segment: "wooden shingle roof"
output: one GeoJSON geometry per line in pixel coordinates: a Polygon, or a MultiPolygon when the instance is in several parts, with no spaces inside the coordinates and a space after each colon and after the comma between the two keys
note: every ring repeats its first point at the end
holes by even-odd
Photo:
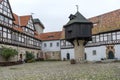
{"type": "Polygon", "coordinates": [[[66,26],[70,25],[74,23],[90,23],[90,21],[85,18],[81,13],[77,11],[75,15],[71,14],[69,18],[70,18],[69,22],[64,26],[66,26]]]}

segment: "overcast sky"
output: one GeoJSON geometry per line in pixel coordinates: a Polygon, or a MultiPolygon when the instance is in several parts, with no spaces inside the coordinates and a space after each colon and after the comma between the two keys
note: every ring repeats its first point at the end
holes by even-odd
{"type": "Polygon", "coordinates": [[[44,25],[45,27],[45,32],[58,31],[62,30],[63,25],[65,25],[68,21],[69,19],[68,18],[70,14],[75,14],[77,10],[75,5],[79,5],[79,12],[87,18],[88,18],[102,14],[108,12],[118,9],[120,9],[120,0],[9,0],[12,8],[13,12],[19,15],[25,15],[29,14],[34,13],[33,16],[35,18],[39,18],[44,25]]]}

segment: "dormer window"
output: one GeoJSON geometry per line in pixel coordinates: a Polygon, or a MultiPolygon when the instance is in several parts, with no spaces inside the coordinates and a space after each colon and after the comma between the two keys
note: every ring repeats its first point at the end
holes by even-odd
{"type": "Polygon", "coordinates": [[[34,28],[32,20],[30,19],[28,23],[27,27],[33,30],[34,30],[34,28]]]}
{"type": "Polygon", "coordinates": [[[53,38],[55,36],[48,36],[48,38],[53,38]]]}
{"type": "Polygon", "coordinates": [[[76,16],[71,14],[69,17],[70,20],[74,19],[76,16]]]}
{"type": "Polygon", "coordinates": [[[97,26],[99,24],[95,23],[94,22],[93,26],[97,26]]]}

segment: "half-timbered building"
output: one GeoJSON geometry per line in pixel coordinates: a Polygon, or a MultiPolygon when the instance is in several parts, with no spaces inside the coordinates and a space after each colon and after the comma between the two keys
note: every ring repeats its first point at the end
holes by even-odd
{"type": "Polygon", "coordinates": [[[88,19],[94,23],[94,27],[92,33],[93,31],[92,41],[88,41],[90,42],[86,45],[86,49],[87,59],[91,61],[92,60],[93,62],[93,60],[97,61],[95,60],[110,59],[120,59],[120,9],[107,13],[94,17],[90,18],[91,19],[88,19]]]}
{"type": "MultiPolygon", "coordinates": [[[[60,59],[62,60],[67,59],[65,60],[73,59],[74,57],[74,49],[72,44],[65,40],[65,33],[64,28],[62,31],[54,32],[43,33],[44,27],[44,26],[39,19],[33,19],[32,15],[28,15],[20,16],[12,12],[12,10],[8,0],[0,0],[0,47],[4,46],[7,47],[11,47],[17,50],[18,50],[19,54],[13,58],[12,57],[11,61],[24,60],[26,51],[32,52],[35,56],[36,58],[41,57],[43,57],[47,59],[60,59]]],[[[119,59],[120,61],[120,9],[114,11],[97,16],[88,19],[95,24],[92,30],[92,41],[90,41],[86,44],[85,53],[85,59],[89,61],[97,61],[105,59],[119,59]]],[[[2,57],[0,55],[0,61],[3,61],[2,57]]]]}
{"type": "MultiPolygon", "coordinates": [[[[33,20],[33,17],[31,15],[19,16],[13,13],[11,7],[9,3],[9,0],[0,0],[0,47],[4,46],[7,47],[11,47],[18,50],[19,54],[15,57],[10,60],[14,60],[16,61],[22,59],[20,60],[24,60],[25,59],[25,55],[26,51],[32,52],[35,56],[36,58],[39,57],[39,56],[41,52],[41,41],[37,31],[36,32],[33,20]]],[[[1,62],[3,60],[1,56],[0,59],[1,62]]]]}

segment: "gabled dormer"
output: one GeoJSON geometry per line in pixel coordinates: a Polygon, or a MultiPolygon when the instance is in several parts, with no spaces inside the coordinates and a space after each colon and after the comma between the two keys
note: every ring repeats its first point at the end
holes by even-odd
{"type": "Polygon", "coordinates": [[[25,33],[29,34],[30,35],[34,36],[35,29],[32,16],[30,15],[26,15],[28,16],[20,16],[20,25],[25,33]]]}
{"type": "Polygon", "coordinates": [[[31,29],[31,30],[35,30],[32,17],[31,17],[29,21],[28,22],[27,27],[31,29]]]}
{"type": "Polygon", "coordinates": [[[12,24],[14,19],[11,7],[8,0],[0,0],[0,24],[8,27],[8,26],[11,27],[12,27],[12,24]]]}

